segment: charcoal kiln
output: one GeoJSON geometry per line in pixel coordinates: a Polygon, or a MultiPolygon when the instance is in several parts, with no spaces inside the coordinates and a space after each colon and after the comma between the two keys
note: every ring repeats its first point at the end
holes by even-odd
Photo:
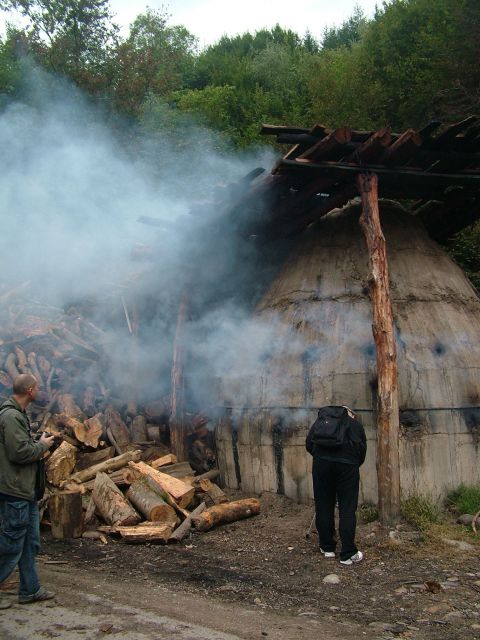
{"type": "MultiPolygon", "coordinates": [[[[270,344],[266,344],[255,375],[242,376],[242,360],[223,383],[224,414],[217,427],[218,460],[227,485],[253,492],[274,491],[304,502],[312,498],[309,457],[304,448],[306,434],[319,406],[330,404],[347,404],[355,410],[365,426],[369,446],[361,483],[361,501],[377,502],[376,440],[377,373],[372,328],[372,309],[369,294],[369,265],[366,244],[359,228],[360,204],[353,204],[331,212],[307,228],[255,310],[255,317],[263,322],[276,321],[270,344]]],[[[401,494],[429,494],[437,500],[455,486],[480,482],[480,298],[464,274],[427,232],[421,221],[392,201],[380,201],[382,229],[386,238],[396,339],[399,381],[401,494]]]]}

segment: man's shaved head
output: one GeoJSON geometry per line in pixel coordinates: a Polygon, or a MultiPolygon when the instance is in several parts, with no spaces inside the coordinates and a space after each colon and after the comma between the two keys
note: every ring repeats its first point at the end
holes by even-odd
{"type": "Polygon", "coordinates": [[[33,375],[29,374],[21,374],[16,377],[13,383],[13,393],[17,395],[22,396],[26,395],[29,389],[34,388],[38,384],[37,380],[33,375]]]}

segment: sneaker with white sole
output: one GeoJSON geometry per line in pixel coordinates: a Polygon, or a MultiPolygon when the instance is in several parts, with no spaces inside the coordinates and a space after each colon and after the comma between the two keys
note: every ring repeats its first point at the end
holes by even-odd
{"type": "Polygon", "coordinates": [[[331,551],[325,551],[321,548],[320,547],[320,552],[322,553],[325,558],[335,558],[335,552],[331,551]]]}
{"type": "Polygon", "coordinates": [[[364,555],[361,551],[357,551],[357,553],[356,553],[348,559],[346,560],[340,560],[340,563],[344,565],[350,565],[355,564],[360,562],[364,559],[364,555]]]}

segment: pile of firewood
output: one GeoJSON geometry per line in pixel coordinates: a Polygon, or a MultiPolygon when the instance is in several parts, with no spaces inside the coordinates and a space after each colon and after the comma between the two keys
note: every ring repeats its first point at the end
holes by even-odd
{"type": "Polygon", "coordinates": [[[0,292],[0,360],[0,400],[5,401],[12,392],[13,381],[19,373],[31,373],[38,379],[40,392],[37,401],[28,407],[32,427],[40,433],[45,431],[57,437],[46,459],[47,488],[42,507],[43,522],[50,522],[54,537],[61,538],[84,536],[105,539],[105,533],[119,535],[127,541],[140,542],[180,540],[194,527],[201,532],[219,524],[250,516],[260,512],[257,500],[229,502],[221,489],[211,481],[220,473],[215,469],[196,477],[188,462],[178,462],[168,449],[170,398],[155,399],[141,406],[121,391],[107,386],[109,364],[104,347],[106,334],[72,307],[68,312],[26,299],[16,298],[18,291],[0,292]]]}
{"type": "Polygon", "coordinates": [[[260,505],[256,498],[229,502],[223,491],[212,480],[219,476],[217,469],[195,477],[188,462],[176,462],[175,456],[167,454],[147,462],[141,460],[146,453],[136,449],[97,463],[95,453],[79,454],[69,442],[63,442],[46,461],[46,468],[48,483],[48,512],[53,536],[57,538],[78,537],[97,538],[106,543],[105,534],[118,535],[127,542],[155,542],[164,543],[181,541],[193,527],[198,531],[206,531],[217,525],[259,514],[260,505]]]}

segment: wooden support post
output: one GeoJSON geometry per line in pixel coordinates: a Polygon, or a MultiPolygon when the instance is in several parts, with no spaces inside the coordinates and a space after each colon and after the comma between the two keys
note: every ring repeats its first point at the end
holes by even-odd
{"type": "Polygon", "coordinates": [[[178,313],[174,343],[173,348],[173,359],[171,375],[171,400],[170,433],[171,449],[173,454],[177,457],[178,461],[184,461],[188,459],[188,454],[186,442],[186,430],[184,406],[184,371],[185,349],[184,339],[186,318],[187,318],[188,304],[186,296],[181,299],[178,313]]]}
{"type": "Polygon", "coordinates": [[[358,174],[357,183],[362,199],[362,212],[360,223],[366,239],[371,270],[370,284],[373,312],[372,330],[376,346],[376,353],[378,385],[377,444],[377,454],[376,458],[378,487],[378,500],[380,519],[383,524],[392,524],[399,520],[400,512],[399,422],[397,366],[394,324],[389,285],[389,275],[386,251],[386,244],[380,223],[378,201],[378,178],[376,174],[358,174]]]}

